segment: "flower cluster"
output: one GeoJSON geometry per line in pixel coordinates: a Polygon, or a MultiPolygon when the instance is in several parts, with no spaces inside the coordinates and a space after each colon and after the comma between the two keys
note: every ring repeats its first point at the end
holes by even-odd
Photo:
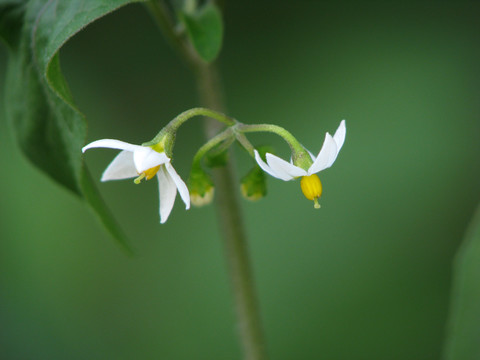
{"type": "Polygon", "coordinates": [[[213,183],[202,167],[202,160],[208,152],[219,148],[224,150],[236,139],[254,157],[257,167],[252,169],[248,175],[243,178],[241,187],[242,193],[247,199],[256,200],[264,196],[266,189],[262,171],[276,178],[286,181],[294,180],[301,177],[301,189],[306,198],[314,201],[315,209],[320,207],[318,200],[322,193],[322,185],[317,173],[332,166],[345,141],[346,131],[345,119],[342,121],[332,137],[327,131],[322,148],[316,157],[306,149],[287,131],[274,125],[244,125],[223,115],[207,109],[197,108],[181,114],[165,127],[151,142],[140,145],[136,145],[113,139],[104,139],[95,141],[83,147],[82,152],[92,148],[106,148],[122,150],[104,170],[101,181],[134,178],[134,183],[139,184],[142,179],[149,180],[156,176],[159,188],[159,206],[160,220],[162,224],[166,222],[172,210],[178,191],[188,211],[191,203],[200,206],[210,202],[213,197],[213,183]],[[224,122],[228,125],[228,129],[208,141],[195,155],[188,187],[175,170],[171,163],[171,153],[177,128],[190,117],[205,114],[224,122]],[[288,162],[268,152],[262,154],[245,139],[243,132],[266,131],[274,132],[283,137],[289,144],[292,150],[292,159],[288,162]]]}

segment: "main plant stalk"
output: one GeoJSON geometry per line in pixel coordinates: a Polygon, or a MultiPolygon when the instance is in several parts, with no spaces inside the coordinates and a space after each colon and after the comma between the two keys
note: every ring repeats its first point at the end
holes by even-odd
{"type": "MultiPolygon", "coordinates": [[[[225,253],[234,299],[235,308],[238,324],[238,333],[243,350],[245,360],[266,360],[267,358],[261,324],[259,309],[256,296],[248,249],[247,238],[238,195],[239,188],[234,175],[234,168],[231,158],[225,167],[213,169],[216,189],[216,199],[215,203],[218,220],[224,244],[225,253]]],[[[151,0],[145,4],[157,22],[163,33],[194,74],[201,104],[210,109],[225,112],[225,104],[219,75],[214,65],[207,64],[200,59],[186,41],[175,33],[174,26],[167,13],[168,8],[161,2],[155,0],[151,0]]],[[[224,125],[210,119],[205,119],[204,127],[207,140],[218,134],[224,125]]]]}
{"type": "MultiPolygon", "coordinates": [[[[234,169],[231,158],[226,167],[214,169],[214,177],[216,188],[216,205],[217,215],[224,241],[225,254],[228,265],[238,323],[238,330],[246,360],[262,360],[267,359],[264,342],[258,305],[256,297],[245,228],[238,196],[239,188],[234,175],[234,169]]],[[[199,95],[203,106],[219,111],[225,112],[221,88],[218,74],[213,66],[202,64],[196,73],[196,77],[199,95]]],[[[205,131],[208,138],[214,136],[223,126],[217,122],[206,118],[205,125],[205,131]]]]}

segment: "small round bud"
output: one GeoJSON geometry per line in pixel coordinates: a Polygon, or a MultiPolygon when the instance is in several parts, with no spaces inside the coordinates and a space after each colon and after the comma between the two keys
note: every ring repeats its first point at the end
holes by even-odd
{"type": "Polygon", "coordinates": [[[212,201],[214,197],[214,187],[210,187],[202,196],[200,193],[196,192],[190,192],[190,197],[191,203],[195,206],[199,207],[210,204],[212,201]]]}
{"type": "Polygon", "coordinates": [[[190,199],[192,204],[199,207],[206,205],[212,202],[214,195],[214,187],[213,182],[207,173],[200,167],[193,167],[188,181],[188,185],[190,193],[190,199]]]}
{"type": "Polygon", "coordinates": [[[266,195],[267,191],[266,185],[265,176],[262,170],[256,165],[241,181],[240,189],[242,194],[245,199],[252,201],[256,201],[260,199],[266,195]]]}

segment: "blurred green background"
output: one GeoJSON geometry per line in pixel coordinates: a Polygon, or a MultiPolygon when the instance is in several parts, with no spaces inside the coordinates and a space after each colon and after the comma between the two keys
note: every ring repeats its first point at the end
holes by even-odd
{"type": "MultiPolygon", "coordinates": [[[[326,131],[333,132],[344,117],[347,121],[347,141],[334,166],[320,175],[325,189],[319,212],[302,196],[299,183],[269,179],[269,195],[257,203],[243,202],[254,270],[271,359],[440,359],[448,309],[453,257],[480,196],[479,18],[480,6],[477,2],[385,2],[345,3],[302,1],[289,5],[266,2],[227,3],[225,44],[219,61],[230,115],[246,123],[272,122],[287,127],[314,153],[319,151],[326,131]]],[[[16,146],[2,106],[0,114],[0,272],[0,359],[240,359],[227,275],[213,207],[185,211],[179,199],[166,225],[158,224],[158,196],[155,181],[136,186],[129,181],[98,184],[101,191],[131,238],[138,255],[129,259],[116,246],[83,203],[45,177],[25,160],[16,146]]],[[[168,47],[142,5],[131,5],[99,20],[74,37],[61,51],[62,66],[77,103],[89,121],[89,139],[116,138],[137,144],[148,140],[177,113],[198,105],[192,77],[168,47]]],[[[193,154],[202,143],[200,124],[193,121],[181,129],[175,149],[175,167],[186,179],[193,154]]],[[[85,156],[96,179],[116,153],[109,150],[93,150],[85,156]]],[[[288,156],[288,148],[270,134],[250,138],[257,144],[273,143],[281,155],[288,156]]],[[[248,171],[252,161],[239,149],[235,150],[239,178],[248,171]]],[[[4,84],[6,48],[0,48],[0,84],[4,84]]]]}

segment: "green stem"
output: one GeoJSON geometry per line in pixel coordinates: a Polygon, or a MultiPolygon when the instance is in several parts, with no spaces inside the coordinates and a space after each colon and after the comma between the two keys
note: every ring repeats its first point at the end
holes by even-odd
{"type": "MultiPolygon", "coordinates": [[[[214,177],[216,188],[216,208],[225,248],[225,255],[229,269],[230,278],[234,299],[240,341],[242,345],[245,360],[266,360],[267,358],[262,329],[259,309],[256,297],[253,277],[250,263],[247,240],[238,194],[239,187],[235,179],[232,161],[228,161],[227,167],[214,169],[214,177]]],[[[218,76],[214,67],[203,65],[197,69],[197,83],[202,103],[207,107],[220,110],[224,109],[218,76]]],[[[206,120],[205,129],[209,138],[219,131],[219,123],[206,120]]]]}
{"type": "MultiPolygon", "coordinates": [[[[250,262],[246,234],[238,194],[238,185],[235,180],[233,164],[230,160],[225,168],[215,168],[213,172],[216,188],[216,205],[217,215],[223,236],[226,260],[228,265],[230,278],[234,299],[240,341],[243,349],[245,360],[266,360],[267,356],[264,343],[259,310],[256,298],[255,289],[250,262]]],[[[193,53],[184,49],[192,49],[173,30],[173,24],[167,21],[166,9],[157,6],[156,1],[150,0],[148,6],[162,31],[172,42],[182,58],[192,65],[201,102],[206,107],[219,111],[225,110],[219,76],[214,67],[203,62],[193,53]]],[[[214,137],[220,130],[223,125],[210,119],[205,119],[205,132],[208,138],[214,137]]]]}
{"type": "Polygon", "coordinates": [[[188,120],[197,116],[205,116],[214,119],[231,127],[237,123],[235,120],[221,113],[205,108],[198,107],[187,110],[178,115],[165,126],[151,141],[143,143],[144,146],[155,146],[160,143],[162,148],[166,153],[171,158],[177,129],[188,120]]]}
{"type": "Polygon", "coordinates": [[[211,139],[200,148],[195,155],[192,162],[192,166],[198,166],[201,160],[209,151],[222,142],[229,139],[233,139],[234,135],[231,126],[224,131],[220,133],[211,139]]]}
{"type": "Polygon", "coordinates": [[[301,153],[306,151],[298,141],[290,132],[283,128],[279,126],[270,124],[262,124],[248,125],[240,123],[236,127],[238,131],[243,133],[256,132],[267,132],[274,133],[282,137],[287,143],[290,147],[293,153],[301,153]]]}
{"type": "Polygon", "coordinates": [[[180,126],[188,120],[193,117],[200,116],[205,116],[216,120],[227,125],[227,126],[231,126],[236,124],[235,120],[221,113],[207,108],[197,107],[198,108],[193,108],[185,111],[180,114],[171,121],[167,126],[167,131],[176,132],[180,126]]]}
{"type": "Polygon", "coordinates": [[[167,39],[170,44],[179,54],[181,59],[183,59],[190,68],[194,69],[198,57],[195,52],[189,44],[183,41],[179,35],[175,30],[174,24],[168,15],[168,8],[163,0],[151,0],[144,3],[160,29],[165,38],[167,39]]]}
{"type": "Polygon", "coordinates": [[[236,133],[236,139],[243,147],[249,154],[252,158],[255,158],[254,151],[254,147],[246,137],[244,134],[237,132],[236,133]]]}

